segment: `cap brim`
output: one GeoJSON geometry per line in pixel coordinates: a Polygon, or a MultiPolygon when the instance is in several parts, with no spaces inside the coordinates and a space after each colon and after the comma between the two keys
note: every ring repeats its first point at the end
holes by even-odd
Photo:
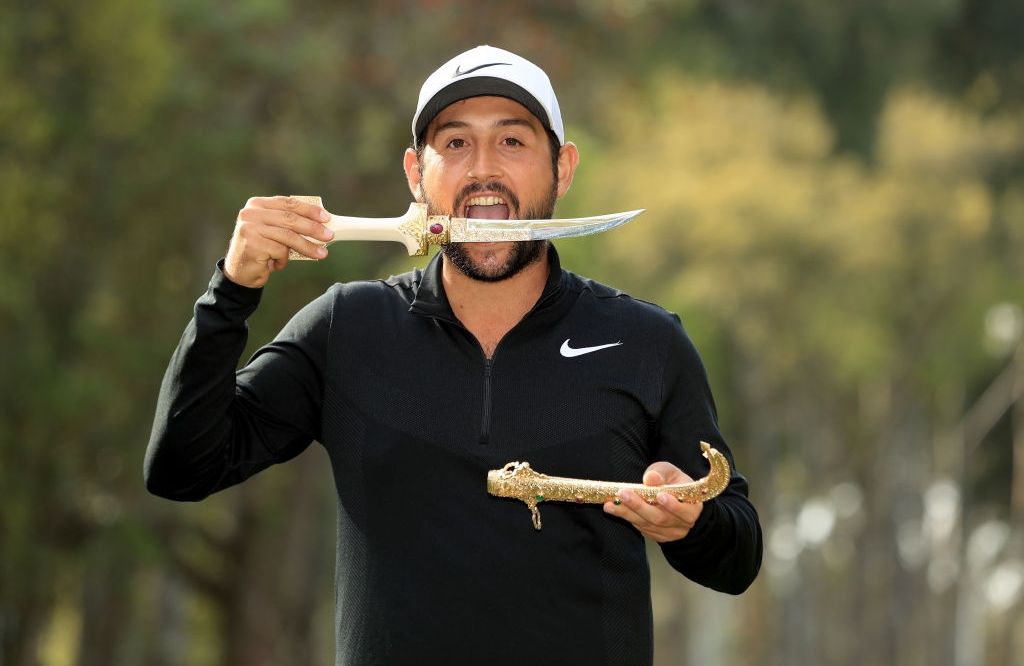
{"type": "Polygon", "coordinates": [[[486,96],[498,96],[508,98],[521,104],[540,120],[546,130],[552,130],[550,121],[545,110],[538,100],[521,86],[504,79],[494,77],[480,76],[457,80],[437,92],[423,107],[417,116],[414,135],[418,147],[429,123],[445,108],[454,102],[473,97],[486,96]]]}

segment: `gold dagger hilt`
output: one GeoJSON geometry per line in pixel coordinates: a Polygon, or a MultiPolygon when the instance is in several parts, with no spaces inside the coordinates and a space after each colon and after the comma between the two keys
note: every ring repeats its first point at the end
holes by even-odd
{"type": "MultiPolygon", "coordinates": [[[[332,215],[326,226],[335,232],[335,237],[332,241],[326,242],[309,239],[322,247],[339,240],[377,240],[394,241],[404,244],[410,256],[423,256],[428,253],[429,247],[447,244],[450,239],[451,217],[427,215],[427,205],[422,203],[412,203],[404,216],[393,218],[363,218],[332,215]]],[[[292,195],[294,199],[323,206],[321,196],[292,195]]],[[[310,258],[290,248],[289,260],[309,260],[310,258]]]]}
{"type": "Polygon", "coordinates": [[[704,442],[700,442],[704,457],[708,459],[711,469],[707,476],[689,483],[654,486],[632,483],[620,483],[550,476],[534,471],[527,462],[509,462],[502,468],[489,471],[487,477],[487,490],[491,495],[522,500],[530,508],[535,529],[541,530],[541,521],[538,506],[541,502],[554,501],[599,504],[615,500],[618,491],[628,489],[652,505],[661,491],[674,495],[679,502],[697,503],[709,500],[723,492],[728,485],[731,474],[730,466],[724,455],[704,442]]]}

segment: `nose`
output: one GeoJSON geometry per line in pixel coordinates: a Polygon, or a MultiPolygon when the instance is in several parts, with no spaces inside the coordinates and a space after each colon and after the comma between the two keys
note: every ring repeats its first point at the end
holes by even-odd
{"type": "Polygon", "coordinates": [[[469,169],[467,174],[469,178],[484,182],[495,178],[500,175],[499,155],[494,147],[484,144],[482,145],[478,144],[475,148],[469,164],[469,169]]]}

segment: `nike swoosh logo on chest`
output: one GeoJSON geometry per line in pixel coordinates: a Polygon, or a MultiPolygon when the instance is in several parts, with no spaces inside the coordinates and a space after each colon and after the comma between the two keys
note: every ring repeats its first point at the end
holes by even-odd
{"type": "Polygon", "coordinates": [[[576,357],[613,347],[621,345],[622,341],[600,345],[585,347],[574,348],[569,345],[570,339],[566,339],[561,346],[560,353],[563,357],[570,358],[576,357]]]}

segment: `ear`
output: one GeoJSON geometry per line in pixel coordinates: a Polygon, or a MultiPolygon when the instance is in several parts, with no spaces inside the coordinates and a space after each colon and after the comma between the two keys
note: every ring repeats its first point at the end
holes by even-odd
{"type": "Polygon", "coordinates": [[[558,159],[558,186],[557,190],[559,199],[568,191],[572,182],[573,176],[579,162],[579,151],[573,142],[568,142],[560,148],[558,159]]]}
{"type": "Polygon", "coordinates": [[[422,203],[423,201],[421,182],[422,175],[419,166],[418,158],[416,153],[412,148],[408,148],[404,155],[404,161],[403,165],[407,179],[408,184],[415,201],[422,203]]]}

